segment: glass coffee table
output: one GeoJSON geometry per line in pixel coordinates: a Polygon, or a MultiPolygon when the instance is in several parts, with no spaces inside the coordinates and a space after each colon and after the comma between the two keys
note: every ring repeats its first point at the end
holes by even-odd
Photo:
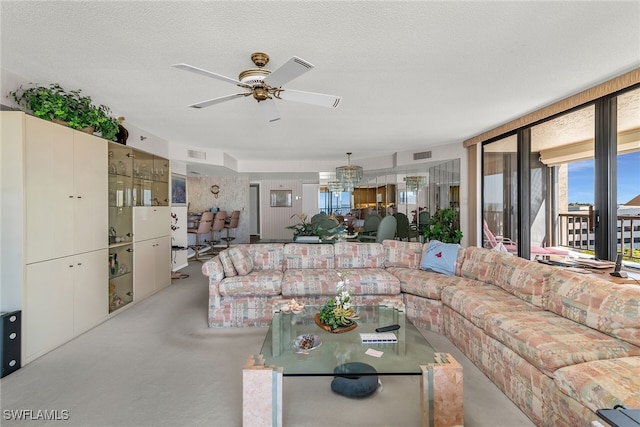
{"type": "Polygon", "coordinates": [[[360,362],[373,366],[377,372],[372,375],[421,375],[421,414],[423,426],[463,424],[462,368],[450,355],[436,352],[420,332],[407,317],[401,300],[392,299],[373,305],[358,307],[360,318],[355,329],[342,333],[332,333],[320,328],[314,321],[314,315],[320,311],[321,306],[308,306],[300,313],[285,313],[279,310],[287,301],[275,301],[272,323],[267,333],[259,355],[250,356],[243,372],[243,425],[282,425],[282,389],[283,377],[318,376],[335,376],[334,368],[345,363],[360,362]],[[393,332],[397,342],[363,342],[363,338],[377,339],[375,328],[397,324],[401,327],[393,332]],[[311,338],[313,342],[312,348],[300,348],[300,341],[311,338]]]}
{"type": "Polygon", "coordinates": [[[264,358],[265,364],[282,367],[284,376],[334,376],[334,369],[339,365],[351,362],[367,363],[375,368],[378,375],[423,375],[420,366],[435,362],[433,348],[414,325],[407,319],[405,313],[392,306],[371,305],[358,308],[360,318],[355,329],[342,333],[334,333],[323,330],[314,322],[314,315],[321,311],[321,306],[306,306],[302,313],[284,313],[280,311],[275,312],[260,353],[264,358]],[[364,339],[376,336],[375,328],[398,324],[400,329],[390,332],[397,337],[397,343],[362,343],[361,334],[368,334],[364,339]],[[301,349],[299,344],[303,335],[314,337],[316,347],[308,350],[301,349]]]}

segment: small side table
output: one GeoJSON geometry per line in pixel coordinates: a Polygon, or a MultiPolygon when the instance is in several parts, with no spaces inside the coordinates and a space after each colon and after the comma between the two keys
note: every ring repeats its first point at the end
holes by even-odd
{"type": "MultiPolygon", "coordinates": [[[[188,278],[189,276],[190,275],[184,273],[180,273],[179,271],[175,272],[172,272],[171,279],[179,279],[188,278]]],[[[189,248],[181,246],[177,246],[173,245],[171,249],[172,249],[172,253],[174,254],[173,259],[175,258],[175,254],[177,251],[186,250],[189,248]]]]}

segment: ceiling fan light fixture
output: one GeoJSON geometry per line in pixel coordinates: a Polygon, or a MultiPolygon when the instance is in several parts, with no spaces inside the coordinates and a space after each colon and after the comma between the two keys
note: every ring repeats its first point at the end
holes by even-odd
{"type": "Polygon", "coordinates": [[[264,66],[269,62],[269,58],[268,54],[260,52],[253,52],[251,56],[252,61],[256,66],[260,68],[264,66]]]}

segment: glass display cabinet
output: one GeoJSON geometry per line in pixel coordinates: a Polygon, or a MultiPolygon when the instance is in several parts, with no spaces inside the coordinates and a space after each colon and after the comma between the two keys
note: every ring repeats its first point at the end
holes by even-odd
{"type": "Polygon", "coordinates": [[[133,301],[133,248],[131,243],[115,247],[110,247],[109,252],[109,314],[133,301]]]}

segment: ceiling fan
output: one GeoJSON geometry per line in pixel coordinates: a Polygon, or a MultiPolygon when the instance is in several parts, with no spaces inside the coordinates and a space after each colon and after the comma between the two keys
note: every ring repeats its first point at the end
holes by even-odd
{"type": "Polygon", "coordinates": [[[342,97],[332,95],[307,92],[281,88],[284,85],[315,67],[302,59],[295,56],[274,71],[263,68],[269,61],[269,57],[266,53],[256,52],[251,55],[251,59],[257,68],[248,69],[240,72],[238,80],[183,63],[174,64],[173,67],[205,76],[232,83],[247,90],[247,91],[207,100],[189,105],[191,107],[200,109],[238,98],[246,97],[250,95],[257,101],[268,120],[272,122],[281,119],[274,99],[279,99],[310,104],[330,108],[337,108],[342,97]]]}

